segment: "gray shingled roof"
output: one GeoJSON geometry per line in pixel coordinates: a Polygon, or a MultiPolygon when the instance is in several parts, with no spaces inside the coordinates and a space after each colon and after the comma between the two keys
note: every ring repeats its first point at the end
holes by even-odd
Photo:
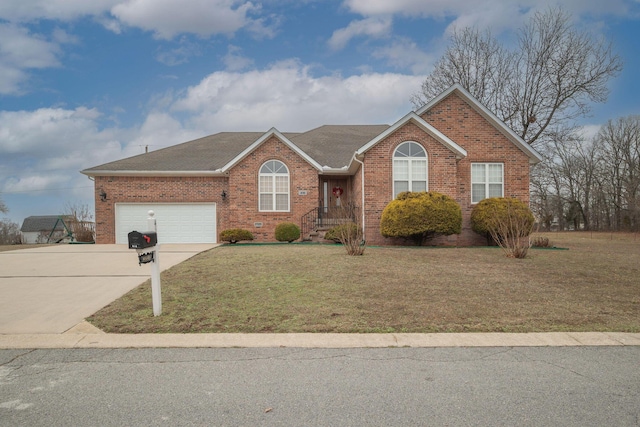
{"type": "Polygon", "coordinates": [[[292,142],[305,152],[322,166],[329,166],[333,168],[339,168],[348,166],[356,150],[386,130],[390,126],[386,125],[326,125],[289,138],[292,142]]]}
{"type": "Polygon", "coordinates": [[[131,157],[83,170],[83,174],[100,171],[214,171],[222,167],[259,138],[264,133],[254,132],[235,132],[233,133],[219,133],[159,150],[131,157]]]}
{"type": "MultiPolygon", "coordinates": [[[[51,231],[55,225],[55,230],[64,230],[64,225],[60,222],[56,223],[60,216],[56,215],[57,216],[31,216],[24,219],[22,226],[20,231],[25,232],[32,232],[51,231]]],[[[64,219],[67,217],[63,216],[61,217],[64,219]]]]}
{"type": "MultiPolygon", "coordinates": [[[[221,168],[265,134],[258,132],[223,132],[155,151],[104,164],[83,170],[82,173],[88,174],[111,171],[115,172],[134,171],[169,172],[187,171],[192,172],[215,171],[221,168]]],[[[389,127],[388,125],[327,125],[302,133],[286,133],[282,134],[321,165],[339,168],[348,165],[355,151],[389,127]]]]}

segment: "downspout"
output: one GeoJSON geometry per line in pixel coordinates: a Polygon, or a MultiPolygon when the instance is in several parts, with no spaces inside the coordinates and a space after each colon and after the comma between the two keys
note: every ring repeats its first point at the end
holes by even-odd
{"type": "Polygon", "coordinates": [[[362,214],[362,226],[363,236],[366,236],[365,231],[365,182],[364,167],[364,163],[357,158],[357,154],[356,156],[355,153],[353,159],[361,165],[361,176],[362,174],[361,183],[361,190],[362,202],[361,206],[362,214]]]}

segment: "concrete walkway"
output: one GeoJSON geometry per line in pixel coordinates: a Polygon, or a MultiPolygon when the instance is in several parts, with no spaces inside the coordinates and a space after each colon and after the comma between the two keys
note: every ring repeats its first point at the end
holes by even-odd
{"type": "Polygon", "coordinates": [[[65,348],[211,348],[256,347],[335,348],[434,347],[510,347],[581,346],[640,346],[640,333],[563,332],[553,333],[453,333],[419,334],[323,334],[303,333],[269,334],[106,334],[85,322],[63,334],[32,334],[0,335],[0,349],[65,348]]]}
{"type": "MultiPolygon", "coordinates": [[[[0,334],[10,334],[63,333],[81,322],[89,316],[150,278],[150,267],[146,265],[139,266],[136,251],[128,249],[127,245],[73,245],[66,244],[39,248],[0,252],[0,334]]],[[[215,245],[198,244],[182,245],[165,244],[160,247],[160,269],[165,270],[203,251],[213,248],[215,245]]]]}

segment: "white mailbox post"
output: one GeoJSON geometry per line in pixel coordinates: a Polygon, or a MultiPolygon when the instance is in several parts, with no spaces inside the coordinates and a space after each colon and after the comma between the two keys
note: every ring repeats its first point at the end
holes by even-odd
{"type": "Polygon", "coordinates": [[[159,259],[158,253],[160,245],[157,242],[157,229],[154,213],[151,209],[148,213],[147,223],[148,231],[143,233],[136,231],[128,233],[129,249],[136,249],[138,255],[139,265],[151,263],[151,277],[152,299],[153,310],[154,316],[159,316],[162,311],[161,289],[159,259]]]}
{"type": "MultiPolygon", "coordinates": [[[[154,251],[154,259],[151,266],[151,276],[152,298],[153,310],[154,316],[159,316],[162,311],[161,284],[160,278],[159,259],[159,244],[156,244],[154,251]]],[[[149,216],[147,220],[148,224],[147,225],[149,229],[157,233],[157,226],[154,211],[151,210],[147,212],[149,216]]]]}

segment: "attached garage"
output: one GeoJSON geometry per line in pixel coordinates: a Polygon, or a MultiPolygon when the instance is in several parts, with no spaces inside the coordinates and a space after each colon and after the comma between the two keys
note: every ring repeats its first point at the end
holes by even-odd
{"type": "Polygon", "coordinates": [[[157,204],[115,203],[115,227],[117,244],[128,244],[127,234],[131,231],[149,231],[147,225],[148,211],[153,210],[156,218],[158,238],[159,243],[217,243],[216,222],[216,203],[167,203],[157,204]]]}

